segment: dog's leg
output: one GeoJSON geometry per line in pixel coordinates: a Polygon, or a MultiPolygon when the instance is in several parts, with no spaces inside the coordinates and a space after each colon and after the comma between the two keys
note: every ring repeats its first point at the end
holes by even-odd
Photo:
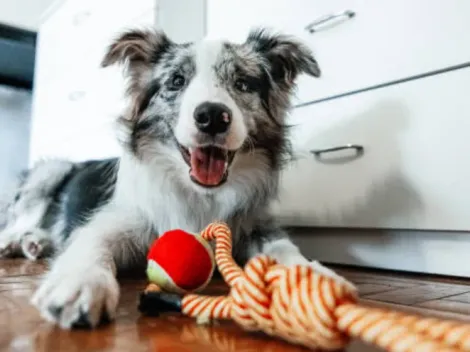
{"type": "Polygon", "coordinates": [[[5,258],[23,256],[31,260],[35,260],[39,258],[47,256],[53,252],[53,242],[48,232],[38,228],[32,228],[12,227],[6,229],[0,233],[0,258],[5,258]]]}
{"type": "Polygon", "coordinates": [[[310,261],[301,253],[299,248],[289,239],[287,233],[280,228],[272,227],[268,227],[263,235],[264,241],[261,248],[261,252],[274,258],[278,262],[286,266],[299,265],[308,265],[321,274],[329,276],[346,284],[352,289],[355,289],[347,280],[336,273],[332,270],[326,267],[316,260],[310,261]]]}
{"type": "Polygon", "coordinates": [[[0,258],[16,257],[17,256],[24,255],[21,244],[22,240],[26,235],[35,231],[40,220],[41,213],[41,209],[37,208],[16,218],[12,223],[8,224],[4,230],[0,232],[0,258]]]}
{"type": "Polygon", "coordinates": [[[66,329],[82,325],[94,327],[100,322],[101,318],[113,319],[119,298],[119,287],[115,277],[117,268],[132,255],[136,255],[135,249],[136,245],[131,239],[132,234],[139,231],[138,221],[128,213],[110,207],[99,211],[91,221],[85,226],[76,230],[72,235],[71,242],[65,250],[56,260],[46,278],[33,297],[32,302],[38,309],[44,318],[66,329]]]}
{"type": "MultiPolygon", "coordinates": [[[[44,201],[40,201],[34,204],[29,204],[29,207],[25,210],[13,218],[0,233],[0,258],[5,257],[11,257],[23,255],[30,259],[33,258],[22,251],[22,239],[29,234],[41,231],[38,228],[43,218],[48,206],[48,202],[44,201]]],[[[44,232],[40,237],[44,237],[44,232]]]]}
{"type": "Polygon", "coordinates": [[[315,260],[310,261],[301,253],[299,249],[287,236],[283,238],[279,238],[271,242],[268,242],[263,245],[262,252],[272,257],[277,261],[282,264],[287,266],[298,265],[309,265],[311,266],[323,274],[332,275],[335,273],[315,260]]]}

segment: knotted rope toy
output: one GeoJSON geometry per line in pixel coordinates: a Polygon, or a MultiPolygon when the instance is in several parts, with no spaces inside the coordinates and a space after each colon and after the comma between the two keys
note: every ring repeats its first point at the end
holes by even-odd
{"type": "Polygon", "coordinates": [[[243,270],[236,264],[231,255],[232,249],[231,232],[227,225],[220,223],[212,223],[200,235],[208,241],[216,240],[215,253],[216,263],[225,281],[230,287],[229,295],[216,297],[193,294],[180,295],[151,289],[142,294],[139,309],[145,313],[151,313],[172,311],[180,312],[201,322],[208,322],[219,319],[231,319],[245,329],[251,331],[262,331],[271,336],[279,337],[289,342],[314,349],[337,350],[344,348],[353,337],[391,352],[406,351],[447,352],[470,351],[470,324],[406,314],[401,312],[367,307],[359,304],[355,290],[346,283],[317,272],[312,267],[299,265],[287,267],[279,264],[273,259],[265,255],[260,255],[250,260],[243,270]]]}

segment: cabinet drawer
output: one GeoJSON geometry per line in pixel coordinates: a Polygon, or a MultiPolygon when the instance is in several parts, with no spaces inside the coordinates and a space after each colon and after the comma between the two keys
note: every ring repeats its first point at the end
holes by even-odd
{"type": "Polygon", "coordinates": [[[262,0],[208,0],[207,29],[208,37],[224,37],[239,41],[244,40],[250,28],[254,27],[265,26],[297,36],[313,49],[324,74],[320,79],[302,77],[299,81],[299,89],[295,103],[307,102],[388,82],[470,61],[470,45],[461,45],[469,30],[470,2],[465,0],[450,0],[444,3],[440,0],[384,0],[380,1],[364,0],[278,0],[274,1],[262,0]],[[323,25],[314,26],[318,30],[311,33],[305,28],[310,24],[329,15],[336,15],[335,19],[325,21],[323,25]],[[346,15],[347,11],[351,11],[355,14],[352,18],[346,15]]]}
{"type": "MultiPolygon", "coordinates": [[[[122,111],[126,103],[124,95],[125,87],[125,80],[121,68],[116,66],[102,69],[98,66],[112,37],[95,48],[93,55],[88,56],[92,59],[87,62],[81,61],[78,56],[73,61],[68,61],[57,67],[46,48],[40,45],[38,49],[39,53],[36,62],[34,97],[33,106],[33,134],[52,124],[56,129],[67,130],[83,124],[95,124],[114,120],[122,111]]],[[[151,24],[154,16],[148,12],[138,18],[138,22],[151,24]]],[[[56,42],[56,46],[62,45],[56,42]]]]}
{"type": "Polygon", "coordinates": [[[287,225],[442,230],[470,230],[470,162],[467,154],[470,131],[470,69],[467,68],[341,98],[296,109],[290,121],[295,127],[292,131],[292,141],[298,157],[282,175],[280,202],[274,204],[274,211],[287,225]],[[353,150],[325,153],[316,158],[310,151],[339,146],[355,144],[365,147],[363,155],[357,155],[353,150]]]}
{"type": "Polygon", "coordinates": [[[80,69],[75,72],[70,72],[65,76],[37,82],[34,92],[34,106],[33,117],[43,122],[51,119],[55,119],[59,117],[63,119],[70,119],[80,111],[81,116],[80,121],[83,122],[101,121],[116,117],[120,113],[125,106],[125,96],[126,80],[119,67],[111,67],[104,69],[93,69],[88,70],[85,76],[80,69]]]}
{"type": "Polygon", "coordinates": [[[30,164],[40,159],[52,157],[61,157],[76,161],[90,159],[103,158],[118,155],[120,151],[115,132],[115,120],[123,110],[127,102],[124,96],[125,85],[123,77],[113,70],[101,70],[91,79],[74,75],[67,76],[68,80],[55,80],[44,85],[35,91],[35,101],[31,129],[30,154],[30,164]]]}
{"type": "Polygon", "coordinates": [[[42,24],[39,32],[37,66],[41,71],[39,75],[40,80],[51,79],[69,74],[73,71],[80,70],[86,75],[89,70],[99,68],[104,51],[111,41],[119,32],[130,26],[153,25],[155,18],[155,11],[154,0],[121,1],[117,2],[101,1],[96,2],[88,0],[81,1],[68,0],[42,24]]]}
{"type": "Polygon", "coordinates": [[[70,36],[70,39],[81,37],[83,33],[90,33],[88,40],[95,40],[93,34],[98,34],[104,31],[108,28],[119,27],[128,22],[132,19],[142,14],[145,10],[152,11],[156,8],[156,0],[123,0],[119,1],[107,0],[93,1],[95,0],[65,0],[44,22],[41,26],[41,30],[50,28],[56,31],[58,38],[70,36]]]}

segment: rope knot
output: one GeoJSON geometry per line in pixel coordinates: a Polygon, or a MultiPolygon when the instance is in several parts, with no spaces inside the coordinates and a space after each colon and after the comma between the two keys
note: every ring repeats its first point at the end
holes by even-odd
{"type": "Polygon", "coordinates": [[[311,268],[307,266],[297,266],[287,267],[279,265],[270,257],[262,255],[250,260],[245,268],[243,277],[232,287],[231,295],[233,299],[232,318],[248,330],[261,330],[268,334],[278,336],[295,343],[306,343],[305,338],[309,339],[308,344],[324,349],[333,350],[343,347],[348,343],[348,338],[338,329],[335,311],[338,306],[346,302],[354,302],[357,294],[347,285],[327,276],[317,273],[311,268]]]}
{"type": "Polygon", "coordinates": [[[251,259],[243,270],[236,264],[231,255],[232,245],[230,231],[225,223],[215,223],[208,226],[202,233],[206,239],[216,240],[216,259],[219,270],[227,283],[231,288],[230,295],[213,297],[190,294],[185,296],[182,301],[182,312],[188,316],[195,317],[201,322],[207,322],[213,319],[233,319],[247,330],[260,330],[270,335],[280,337],[290,342],[316,349],[335,350],[344,348],[349,341],[349,337],[356,337],[392,352],[405,351],[455,352],[460,351],[470,351],[470,326],[458,322],[419,317],[402,313],[364,307],[357,303],[357,291],[349,283],[321,272],[317,272],[309,265],[288,267],[280,265],[272,258],[262,255],[251,259]]]}

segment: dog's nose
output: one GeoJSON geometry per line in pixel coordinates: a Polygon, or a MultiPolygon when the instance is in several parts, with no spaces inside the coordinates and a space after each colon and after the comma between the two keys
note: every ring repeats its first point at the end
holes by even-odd
{"type": "Polygon", "coordinates": [[[224,133],[227,131],[232,119],[231,112],[229,108],[223,104],[217,103],[206,102],[201,104],[195,109],[194,113],[194,117],[197,128],[202,132],[215,136],[217,134],[224,133]]]}

